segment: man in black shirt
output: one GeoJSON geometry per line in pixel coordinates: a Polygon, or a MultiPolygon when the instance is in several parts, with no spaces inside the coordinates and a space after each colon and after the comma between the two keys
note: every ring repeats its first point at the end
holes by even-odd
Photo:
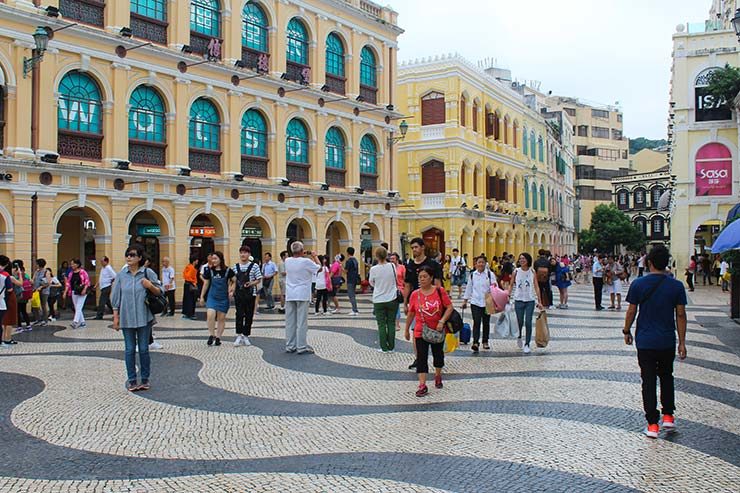
{"type": "MultiPolygon", "coordinates": [[[[425,265],[429,267],[433,270],[434,274],[433,278],[435,286],[442,287],[442,265],[425,255],[425,246],[422,238],[416,236],[410,243],[413,258],[408,260],[405,266],[406,270],[404,281],[405,285],[404,290],[404,313],[408,313],[408,308],[410,296],[414,290],[419,289],[418,270],[425,265]]],[[[418,361],[415,359],[413,363],[409,365],[409,369],[415,369],[418,361]]],[[[416,355],[416,348],[414,343],[414,352],[416,355]]]]}
{"type": "Polygon", "coordinates": [[[542,304],[545,308],[552,306],[553,296],[550,281],[551,268],[549,258],[549,251],[542,249],[538,250],[539,258],[534,263],[535,272],[539,286],[540,292],[542,296],[542,304]]]}

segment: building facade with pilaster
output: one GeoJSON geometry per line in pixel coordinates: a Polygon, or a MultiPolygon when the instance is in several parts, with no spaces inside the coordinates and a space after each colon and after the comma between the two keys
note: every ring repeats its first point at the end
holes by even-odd
{"type": "Polygon", "coordinates": [[[250,244],[255,254],[284,251],[291,240],[303,240],[309,249],[334,254],[351,245],[365,249],[398,236],[393,160],[386,140],[398,122],[393,108],[396,82],[397,13],[367,0],[115,0],[47,0],[41,8],[25,0],[5,0],[0,3],[0,229],[0,251],[15,259],[45,258],[51,267],[71,258],[81,258],[89,271],[106,254],[116,266],[123,264],[123,250],[132,242],[143,243],[156,266],[167,255],[180,273],[191,255],[203,257],[212,250],[222,250],[228,259],[235,259],[240,245],[250,244]],[[47,42],[42,53],[35,48],[45,32],[47,42]],[[36,63],[24,61],[35,55],[36,63]]]}

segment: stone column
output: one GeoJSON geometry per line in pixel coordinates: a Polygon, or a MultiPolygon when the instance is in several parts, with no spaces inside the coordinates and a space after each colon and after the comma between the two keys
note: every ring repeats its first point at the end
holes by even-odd
{"type": "Polygon", "coordinates": [[[169,0],[168,9],[168,20],[169,24],[168,33],[168,39],[170,48],[180,50],[182,46],[190,44],[190,8],[189,3],[179,2],[176,0],[169,0]]]}
{"type": "Polygon", "coordinates": [[[32,192],[12,190],[15,234],[14,237],[14,247],[16,258],[27,259],[27,265],[30,265],[31,255],[31,239],[32,231],[31,216],[32,192]]]}
{"type": "Polygon", "coordinates": [[[167,167],[177,170],[180,168],[189,168],[189,113],[190,81],[185,79],[175,78],[175,99],[178,112],[174,122],[174,134],[167,140],[172,143],[168,147],[175,148],[171,151],[174,155],[174,159],[168,162],[173,163],[167,167]]]}

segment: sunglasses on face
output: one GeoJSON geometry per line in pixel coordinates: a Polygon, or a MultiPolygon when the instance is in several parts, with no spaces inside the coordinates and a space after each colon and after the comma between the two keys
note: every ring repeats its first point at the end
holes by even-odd
{"type": "Polygon", "coordinates": [[[126,254],[126,258],[137,258],[140,256],[136,253],[134,252],[130,252],[126,254]]]}

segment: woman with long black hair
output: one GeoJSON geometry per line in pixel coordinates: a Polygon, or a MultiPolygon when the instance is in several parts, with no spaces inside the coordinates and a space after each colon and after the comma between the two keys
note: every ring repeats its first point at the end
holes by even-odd
{"type": "Polygon", "coordinates": [[[234,295],[235,272],[225,264],[223,252],[217,251],[210,255],[208,267],[204,271],[203,275],[204,283],[200,300],[201,304],[205,301],[207,312],[207,321],[209,333],[207,345],[221,346],[221,338],[225,329],[225,318],[230,306],[229,298],[234,295]]]}

